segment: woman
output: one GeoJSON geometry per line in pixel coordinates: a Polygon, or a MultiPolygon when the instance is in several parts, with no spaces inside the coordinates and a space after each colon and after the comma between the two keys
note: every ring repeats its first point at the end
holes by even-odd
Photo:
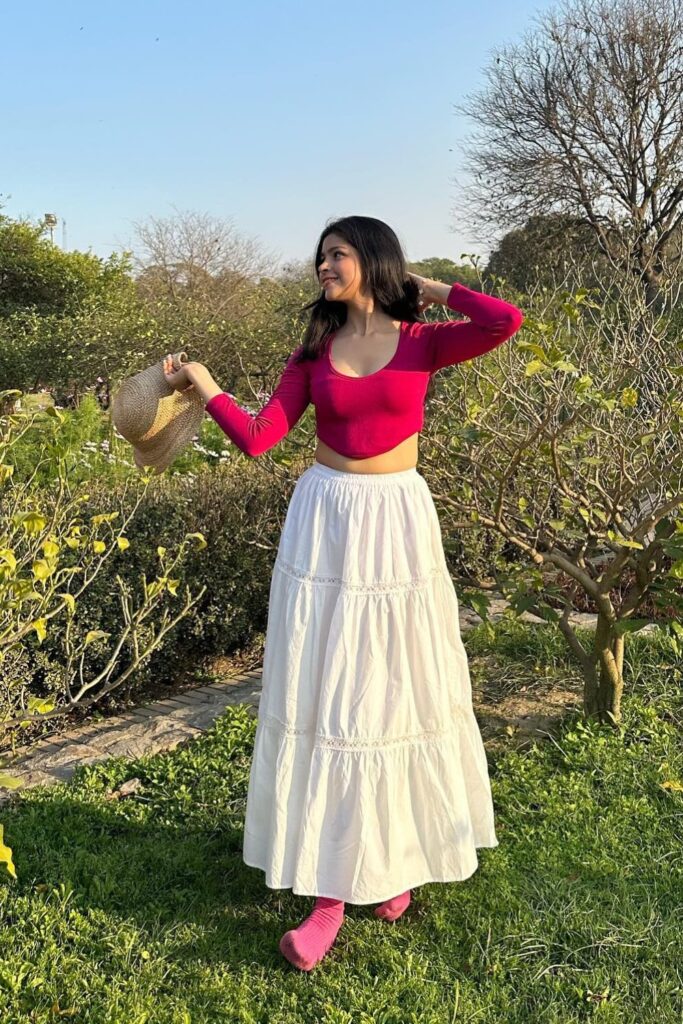
{"type": "Polygon", "coordinates": [[[511,338],[524,320],[519,308],[456,283],[450,286],[407,273],[400,243],[390,226],[374,218],[351,215],[328,224],[318,242],[314,266],[323,292],[313,303],[304,342],[290,356],[272,397],[256,416],[239,407],[200,363],[189,363],[174,373],[169,356],[163,370],[174,388],[196,387],[205,399],[208,412],[242,451],[255,457],[273,446],[293,428],[310,402],[315,406],[318,443],[313,464],[299,476],[289,503],[271,579],[261,694],[245,816],[244,862],[266,871],[266,885],[316,897],[311,915],[281,937],[279,949],[298,968],[309,971],[331,947],[343,922],[344,903],[379,903],[375,915],[393,922],[404,912],[417,885],[466,879],[478,866],[476,848],[497,846],[485,749],[473,711],[467,656],[460,636],[457,597],[447,569],[438,517],[427,483],[417,471],[417,439],[423,425],[425,393],[437,369],[481,355],[511,338]],[[431,303],[442,303],[470,318],[429,324],[419,316],[431,303]]]}

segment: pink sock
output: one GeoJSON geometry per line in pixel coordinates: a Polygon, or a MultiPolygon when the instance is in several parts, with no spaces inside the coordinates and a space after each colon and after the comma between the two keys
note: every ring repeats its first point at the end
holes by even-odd
{"type": "Polygon", "coordinates": [[[308,971],[323,958],[335,940],[344,918],[344,901],[325,897],[317,897],[311,914],[295,929],[287,931],[280,940],[279,949],[293,965],[303,970],[308,971]]]}
{"type": "Polygon", "coordinates": [[[382,903],[374,910],[374,915],[388,921],[394,921],[404,912],[410,903],[411,899],[411,889],[382,903]]]}

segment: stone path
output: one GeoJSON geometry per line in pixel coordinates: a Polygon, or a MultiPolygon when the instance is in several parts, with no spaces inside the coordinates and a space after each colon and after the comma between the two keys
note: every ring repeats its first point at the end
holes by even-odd
{"type": "MultiPolygon", "coordinates": [[[[24,757],[20,756],[5,770],[22,781],[22,787],[55,783],[67,780],[78,766],[98,762],[113,756],[137,757],[172,749],[185,740],[201,735],[228,706],[238,704],[251,705],[256,713],[260,694],[261,670],[255,670],[222,682],[191,689],[167,699],[141,705],[120,715],[69,730],[33,745],[24,757]]],[[[9,792],[0,790],[0,802],[9,796],[9,792]]]]}
{"type": "MultiPolygon", "coordinates": [[[[201,735],[229,705],[246,704],[257,713],[261,689],[261,668],[233,678],[192,689],[163,700],[145,704],[115,717],[71,729],[34,745],[6,768],[22,782],[22,788],[35,785],[50,784],[67,780],[78,766],[98,762],[113,756],[138,757],[172,749],[185,740],[201,735]]],[[[463,633],[482,621],[470,608],[460,607],[460,628],[463,633]]],[[[489,615],[494,622],[503,615],[508,602],[501,598],[491,601],[489,615]]],[[[597,616],[577,613],[569,618],[574,626],[593,627],[597,616]]],[[[526,621],[538,623],[544,621],[529,613],[525,613],[520,617],[526,621]]],[[[0,790],[0,802],[11,797],[8,791],[0,790]]]]}

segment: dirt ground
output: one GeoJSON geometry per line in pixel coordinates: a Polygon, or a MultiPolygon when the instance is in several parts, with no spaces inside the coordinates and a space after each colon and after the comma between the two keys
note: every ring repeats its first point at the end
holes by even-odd
{"type": "Polygon", "coordinates": [[[543,667],[536,671],[532,667],[522,679],[519,675],[501,676],[500,667],[494,659],[474,656],[469,659],[474,709],[487,750],[498,752],[512,747],[522,749],[536,742],[546,742],[557,732],[564,717],[573,711],[580,711],[583,701],[583,680],[579,675],[571,676],[566,671],[543,667]]]}

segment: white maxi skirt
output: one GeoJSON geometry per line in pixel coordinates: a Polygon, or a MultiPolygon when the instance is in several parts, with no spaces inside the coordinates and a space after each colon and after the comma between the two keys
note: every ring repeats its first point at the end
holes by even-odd
{"type": "Polygon", "coordinates": [[[417,468],[374,475],[340,471],[315,462],[299,476],[290,498],[271,579],[261,692],[245,813],[243,859],[247,865],[263,869],[268,888],[291,888],[294,894],[324,896],[356,904],[378,903],[424,883],[466,880],[478,867],[476,848],[498,846],[485,748],[473,710],[468,662],[460,634],[458,600],[446,564],[439,519],[428,484],[417,468]]]}

